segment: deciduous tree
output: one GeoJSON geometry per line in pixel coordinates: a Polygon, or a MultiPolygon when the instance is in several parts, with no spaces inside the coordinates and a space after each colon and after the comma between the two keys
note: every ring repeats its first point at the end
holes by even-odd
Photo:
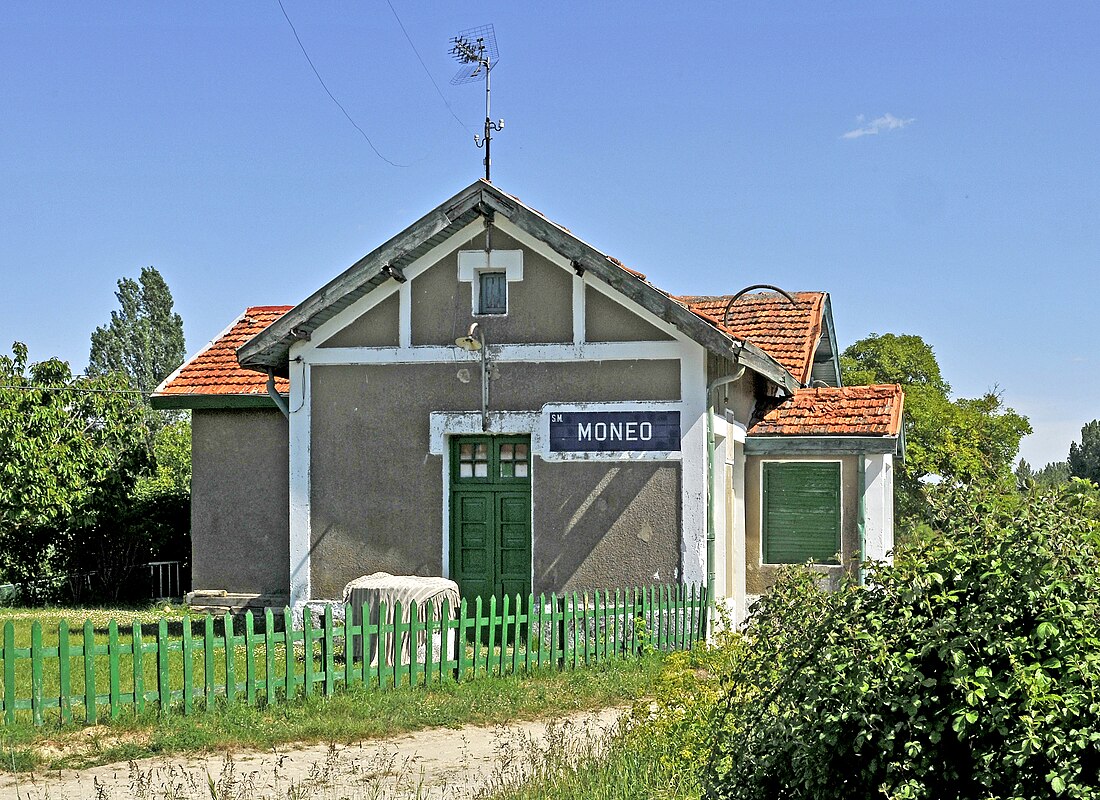
{"type": "Polygon", "coordinates": [[[1100,486],[1100,420],[1093,420],[1085,425],[1081,431],[1081,443],[1072,442],[1069,450],[1068,463],[1069,471],[1072,476],[1089,480],[1100,486]]]}

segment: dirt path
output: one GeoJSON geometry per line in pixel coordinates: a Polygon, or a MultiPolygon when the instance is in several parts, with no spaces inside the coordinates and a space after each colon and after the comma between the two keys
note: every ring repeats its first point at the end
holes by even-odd
{"type": "Polygon", "coordinates": [[[281,746],[268,752],[243,751],[187,757],[157,757],[75,771],[0,776],[0,798],[24,800],[120,800],[125,797],[140,800],[211,800],[211,783],[219,800],[344,800],[469,798],[503,779],[524,772],[542,751],[567,746],[578,752],[614,725],[622,709],[605,709],[601,711],[577,713],[555,721],[540,720],[495,727],[468,726],[458,729],[430,729],[385,740],[372,740],[346,745],[281,746]]]}

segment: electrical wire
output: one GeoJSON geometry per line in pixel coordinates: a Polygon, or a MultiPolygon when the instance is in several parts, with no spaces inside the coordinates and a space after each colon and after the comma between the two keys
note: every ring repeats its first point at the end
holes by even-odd
{"type": "Polygon", "coordinates": [[[282,0],[276,0],[303,54],[317,79],[327,94],[348,120],[362,136],[375,154],[381,159],[392,166],[405,168],[411,165],[397,163],[391,160],[381,153],[366,133],[350,115],[341,103],[331,92],[314,64],[284,6],[282,0]]]}
{"type": "Polygon", "coordinates": [[[395,8],[390,0],[387,0],[387,4],[394,16],[402,32],[440,98],[456,122],[464,128],[467,132],[472,134],[473,130],[460,118],[457,115],[441,90],[417,49],[405,27],[395,8]]]}

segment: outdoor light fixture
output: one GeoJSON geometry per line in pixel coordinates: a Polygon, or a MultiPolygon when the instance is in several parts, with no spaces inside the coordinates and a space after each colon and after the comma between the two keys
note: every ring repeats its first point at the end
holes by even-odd
{"type": "Polygon", "coordinates": [[[479,328],[479,324],[476,322],[471,325],[467,334],[454,340],[457,347],[472,353],[481,352],[481,400],[482,428],[483,432],[488,430],[489,379],[490,371],[488,349],[483,331],[479,328]]]}

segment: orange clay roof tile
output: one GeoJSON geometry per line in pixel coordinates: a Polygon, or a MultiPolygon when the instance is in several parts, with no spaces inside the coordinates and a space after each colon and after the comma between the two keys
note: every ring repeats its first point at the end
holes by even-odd
{"type": "Polygon", "coordinates": [[[749,428],[748,435],[831,436],[896,436],[900,433],[904,396],[900,385],[882,385],[801,389],[789,397],[777,400],[761,419],[749,428]]]}
{"type": "MultiPolygon", "coordinates": [[[[157,390],[153,396],[182,395],[267,395],[267,375],[243,368],[238,364],[236,349],[259,333],[292,308],[292,306],[254,306],[247,309],[229,328],[171,376],[157,390]]],[[[285,395],[289,390],[289,382],[283,378],[275,377],[276,389],[285,395]]]]}
{"type": "Polygon", "coordinates": [[[799,292],[792,294],[796,302],[793,306],[779,293],[743,294],[725,314],[731,296],[690,296],[673,298],[701,317],[725,332],[739,339],[751,342],[777,361],[802,383],[808,382],[812,371],[814,349],[821,334],[825,292],[799,292]]]}

